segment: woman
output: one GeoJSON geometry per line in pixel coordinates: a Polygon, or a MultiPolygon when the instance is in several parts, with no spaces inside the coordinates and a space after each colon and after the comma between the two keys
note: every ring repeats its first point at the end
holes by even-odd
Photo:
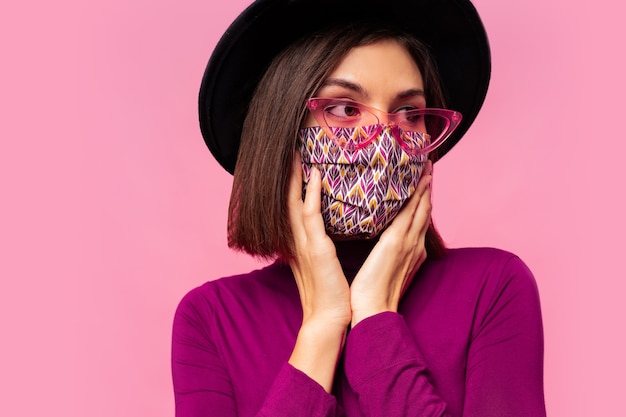
{"type": "Polygon", "coordinates": [[[542,386],[543,345],[540,308],[534,278],[522,262],[512,254],[494,249],[446,249],[431,221],[430,185],[433,163],[455,144],[473,121],[483,101],[489,78],[489,51],[482,23],[467,0],[359,2],[291,1],[258,0],[231,25],[210,60],[200,93],[200,116],[204,139],[220,163],[235,175],[228,224],[229,246],[277,261],[263,269],[210,282],[187,293],[176,312],[173,341],[173,372],[177,416],[545,416],[542,386]],[[454,110],[444,110],[444,90],[454,110]],[[426,46],[418,38],[429,44],[443,81],[426,46]]]}

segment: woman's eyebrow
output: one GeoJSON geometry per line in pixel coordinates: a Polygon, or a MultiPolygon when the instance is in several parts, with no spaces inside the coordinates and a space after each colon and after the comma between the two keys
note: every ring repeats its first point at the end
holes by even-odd
{"type": "MultiPolygon", "coordinates": [[[[322,88],[330,86],[336,86],[344,88],[355,92],[365,98],[369,98],[369,94],[365,88],[358,84],[344,79],[338,78],[329,78],[323,83],[322,88]]],[[[419,88],[411,88],[400,92],[396,95],[396,99],[400,100],[417,96],[425,96],[423,89],[419,88]]]]}
{"type": "Polygon", "coordinates": [[[344,79],[334,78],[329,78],[323,83],[322,87],[333,86],[338,86],[346,89],[351,90],[366,98],[370,96],[365,89],[360,85],[356,83],[344,79]]]}
{"type": "Polygon", "coordinates": [[[418,88],[413,88],[415,89],[409,89],[401,92],[396,95],[397,100],[398,99],[404,99],[413,97],[418,96],[425,96],[425,94],[423,90],[418,88]]]}

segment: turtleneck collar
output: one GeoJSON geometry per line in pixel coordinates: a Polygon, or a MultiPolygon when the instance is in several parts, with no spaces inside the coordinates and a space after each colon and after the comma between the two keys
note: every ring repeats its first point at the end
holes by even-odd
{"type": "Polygon", "coordinates": [[[377,243],[377,239],[370,239],[366,240],[335,241],[337,256],[341,264],[344,273],[348,281],[351,283],[376,243],[377,243]]]}

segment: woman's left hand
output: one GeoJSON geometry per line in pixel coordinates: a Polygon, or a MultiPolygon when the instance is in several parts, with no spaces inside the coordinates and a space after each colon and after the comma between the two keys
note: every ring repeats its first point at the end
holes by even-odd
{"type": "Polygon", "coordinates": [[[416,191],[382,235],[356,276],[350,288],[352,316],[352,328],[362,320],[384,311],[397,311],[400,298],[411,282],[415,274],[427,257],[425,246],[425,237],[431,220],[430,184],[432,180],[432,164],[429,160],[417,187],[416,191]]]}

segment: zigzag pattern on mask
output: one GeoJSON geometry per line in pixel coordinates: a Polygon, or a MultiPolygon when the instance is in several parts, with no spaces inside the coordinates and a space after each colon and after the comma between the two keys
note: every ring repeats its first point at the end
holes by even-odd
{"type": "MultiPolygon", "coordinates": [[[[404,203],[414,192],[428,155],[408,155],[394,138],[389,127],[382,129],[378,136],[366,146],[357,150],[352,150],[361,138],[369,136],[372,127],[339,129],[333,132],[343,147],[338,146],[336,142],[327,136],[322,128],[318,127],[301,128],[299,147],[302,159],[305,188],[309,180],[311,169],[314,165],[320,170],[322,179],[322,215],[328,234],[355,237],[373,237],[380,233],[395,217],[404,203]]],[[[416,133],[412,140],[423,142],[427,146],[427,141],[416,133]]]]}

